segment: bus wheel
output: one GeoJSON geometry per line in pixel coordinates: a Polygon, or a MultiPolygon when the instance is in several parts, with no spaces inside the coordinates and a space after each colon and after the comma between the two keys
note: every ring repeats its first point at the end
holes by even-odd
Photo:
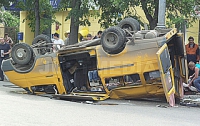
{"type": "Polygon", "coordinates": [[[42,49],[39,50],[39,54],[44,55],[45,53],[50,51],[50,48],[53,46],[49,43],[52,43],[51,38],[49,36],[42,34],[37,36],[36,36],[33,41],[32,44],[33,47],[38,47],[42,49]]]}
{"type": "Polygon", "coordinates": [[[126,37],[124,33],[124,30],[119,27],[115,26],[111,27],[105,30],[102,35],[101,38],[101,43],[104,50],[106,52],[109,54],[117,54],[123,51],[125,47],[126,41],[126,37]]]}
{"type": "Polygon", "coordinates": [[[140,25],[138,21],[136,19],[132,18],[126,18],[122,20],[121,20],[118,25],[120,28],[129,30],[130,31],[135,31],[136,32],[140,30],[140,25]]]}
{"type": "Polygon", "coordinates": [[[19,44],[15,44],[12,49],[11,54],[11,56],[14,62],[21,65],[24,65],[29,63],[33,57],[33,50],[28,44],[24,43],[17,43],[19,44]]]}

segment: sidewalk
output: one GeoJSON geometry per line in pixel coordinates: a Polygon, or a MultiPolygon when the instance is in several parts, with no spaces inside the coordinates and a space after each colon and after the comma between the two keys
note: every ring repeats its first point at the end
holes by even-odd
{"type": "Polygon", "coordinates": [[[197,93],[193,95],[184,95],[184,98],[181,100],[180,105],[191,107],[200,107],[200,93],[197,93]]]}

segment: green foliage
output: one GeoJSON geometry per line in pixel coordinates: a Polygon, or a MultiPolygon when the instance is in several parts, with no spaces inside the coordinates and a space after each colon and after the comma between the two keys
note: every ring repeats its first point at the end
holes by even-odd
{"type": "Polygon", "coordinates": [[[166,6],[167,8],[167,18],[170,19],[167,23],[170,27],[171,24],[180,24],[184,22],[184,20],[188,20],[188,24],[186,25],[191,26],[191,24],[197,19],[193,16],[194,12],[194,9],[193,9],[195,1],[196,0],[179,0],[175,2],[172,2],[175,0],[167,0],[167,2],[168,2],[166,6]]]}
{"type": "Polygon", "coordinates": [[[75,7],[72,7],[72,1],[74,0],[61,0],[60,7],[59,6],[58,11],[62,11],[64,7],[65,9],[70,8],[74,8],[70,10],[68,15],[65,20],[66,21],[68,20],[73,16],[76,20],[75,26],[76,25],[78,26],[81,25],[85,26],[86,25],[90,26],[91,24],[89,20],[88,21],[88,17],[98,17],[99,15],[99,11],[95,10],[95,7],[99,5],[96,5],[94,1],[96,0],[83,0],[81,1],[81,5],[79,7],[77,3],[75,7]]]}
{"type": "Polygon", "coordinates": [[[10,4],[10,2],[15,2],[17,0],[0,0],[0,8],[1,6],[8,7],[10,4]]]}
{"type": "MultiPolygon", "coordinates": [[[[40,30],[41,32],[46,29],[49,25],[56,21],[54,15],[55,11],[60,11],[64,9],[71,8],[68,15],[65,20],[69,20],[72,16],[75,20],[75,26],[84,25],[90,25],[89,17],[91,16],[96,17],[100,17],[99,22],[104,29],[110,26],[115,25],[121,20],[126,17],[135,17],[143,26],[144,20],[140,15],[135,8],[139,6],[143,10],[148,21],[149,26],[152,30],[156,26],[158,18],[158,0],[83,0],[77,1],[81,4],[76,4],[75,6],[71,6],[74,0],[61,0],[60,7],[58,10],[53,10],[50,4],[49,5],[49,0],[40,0],[40,7],[41,25],[40,30]],[[98,6],[100,11],[94,9],[98,6]],[[53,20],[49,20],[50,17],[53,20]]],[[[172,24],[178,24],[183,23],[185,19],[189,19],[188,26],[195,21],[195,17],[192,16],[194,4],[200,4],[195,0],[166,0],[166,19],[167,17],[166,23],[167,27],[171,27],[172,24]]],[[[24,10],[27,10],[29,13],[25,20],[30,20],[29,26],[33,29],[31,30],[34,31],[35,25],[34,6],[32,6],[34,1],[30,0],[26,0],[25,4],[22,2],[18,2],[18,6],[24,10]]]]}
{"type": "Polygon", "coordinates": [[[0,22],[3,22],[4,23],[6,27],[14,27],[18,28],[19,26],[19,17],[18,17],[14,15],[10,12],[6,11],[2,11],[1,13],[0,11],[0,22]]]}
{"type": "MultiPolygon", "coordinates": [[[[52,6],[50,5],[49,0],[39,0],[40,4],[39,2],[39,7],[40,23],[40,33],[41,33],[51,26],[52,23],[56,22],[54,13],[57,11],[53,10],[52,6]]],[[[17,6],[23,10],[28,12],[27,18],[23,19],[23,23],[24,22],[29,19],[30,23],[28,23],[29,27],[30,27],[32,32],[36,31],[35,30],[35,24],[36,26],[35,21],[36,21],[35,16],[34,6],[32,5],[34,5],[34,1],[32,0],[26,0],[25,4],[24,2],[19,2],[18,1],[17,6]]]]}
{"type": "Polygon", "coordinates": [[[102,10],[102,13],[100,17],[99,23],[101,23],[101,26],[105,28],[109,27],[111,25],[115,25],[119,22],[118,21],[122,19],[121,14],[123,14],[123,3],[119,4],[118,3],[117,1],[109,0],[104,0],[106,1],[100,0],[97,4],[99,5],[101,10],[102,10]]]}
{"type": "MultiPolygon", "coordinates": [[[[98,0],[98,4],[100,5],[102,12],[100,22],[102,26],[107,27],[111,25],[114,25],[122,18],[117,16],[120,13],[124,15],[121,17],[136,17],[136,19],[140,22],[144,22],[142,18],[139,15],[135,8],[136,6],[140,6],[143,10],[151,28],[151,29],[155,27],[157,23],[158,17],[158,10],[159,0],[98,0]]],[[[195,2],[199,2],[195,0],[166,0],[166,11],[167,25],[169,28],[173,24],[178,24],[183,23],[185,19],[190,19],[187,26],[191,26],[191,23],[195,21],[195,17],[191,15],[195,12],[194,11],[193,8],[195,4],[195,2]]],[[[196,3],[196,4],[200,4],[198,3],[196,3]]]]}

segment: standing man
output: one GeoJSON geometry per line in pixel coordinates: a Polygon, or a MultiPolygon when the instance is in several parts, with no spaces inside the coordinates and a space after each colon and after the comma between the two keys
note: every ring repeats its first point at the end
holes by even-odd
{"type": "Polygon", "coordinates": [[[65,38],[64,43],[66,46],[70,44],[69,41],[70,32],[69,32],[65,33],[66,40],[65,38]]]}
{"type": "Polygon", "coordinates": [[[10,44],[11,47],[13,44],[13,40],[12,42],[11,36],[10,38],[8,33],[5,33],[4,38],[6,43],[10,44]]]}
{"type": "MultiPolygon", "coordinates": [[[[2,62],[3,60],[9,57],[9,55],[11,51],[10,45],[5,42],[4,38],[0,38],[0,53],[1,51],[0,60],[0,66],[1,68],[2,62]]],[[[4,75],[2,70],[0,67],[0,76],[1,80],[0,81],[4,81],[4,75]]]]}
{"type": "Polygon", "coordinates": [[[188,39],[189,42],[186,46],[187,61],[189,63],[191,61],[195,63],[198,63],[200,59],[198,58],[200,58],[199,53],[199,49],[198,45],[194,43],[194,38],[190,36],[188,39]]]}
{"type": "Polygon", "coordinates": [[[56,32],[53,36],[54,40],[53,44],[55,44],[53,46],[54,50],[58,50],[64,45],[64,41],[63,40],[59,38],[59,34],[57,33],[56,32]]]}
{"type": "MultiPolygon", "coordinates": [[[[187,63],[189,63],[191,61],[195,63],[195,64],[198,63],[199,63],[200,57],[199,53],[199,49],[198,45],[194,43],[194,38],[190,36],[188,39],[189,43],[185,46],[186,48],[187,59],[187,63]]],[[[191,76],[194,72],[194,70],[189,69],[189,76],[191,76]]]]}

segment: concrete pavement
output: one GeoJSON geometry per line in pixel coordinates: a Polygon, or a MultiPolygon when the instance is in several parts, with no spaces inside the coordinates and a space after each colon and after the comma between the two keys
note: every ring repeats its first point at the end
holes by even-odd
{"type": "Polygon", "coordinates": [[[34,95],[23,94],[23,90],[15,86],[8,82],[0,82],[0,126],[64,126],[106,126],[146,126],[167,126],[171,125],[178,126],[188,126],[190,125],[195,126],[199,126],[199,108],[195,107],[188,107],[184,106],[168,107],[167,103],[151,101],[139,100],[141,101],[133,100],[107,100],[103,102],[92,103],[88,101],[89,102],[72,102],[60,100],[51,99],[47,97],[43,97],[34,95]]]}

